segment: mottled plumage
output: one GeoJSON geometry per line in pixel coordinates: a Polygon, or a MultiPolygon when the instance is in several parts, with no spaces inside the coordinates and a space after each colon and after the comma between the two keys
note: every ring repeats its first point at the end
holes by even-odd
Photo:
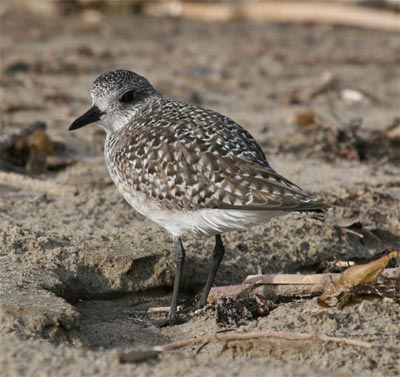
{"type": "Polygon", "coordinates": [[[262,151],[250,134],[230,119],[212,111],[163,98],[158,98],[148,105],[144,105],[136,115],[135,120],[122,129],[112,134],[106,142],[106,156],[111,169],[134,190],[141,192],[156,202],[159,207],[166,210],[233,209],[286,211],[315,209],[321,207],[320,203],[302,190],[275,172],[269,165],[262,151]]]}
{"type": "Polygon", "coordinates": [[[248,132],[229,118],[216,112],[163,97],[152,87],[146,79],[132,72],[121,70],[104,73],[96,79],[91,90],[94,105],[87,113],[72,124],[71,129],[76,129],[97,119],[107,133],[105,148],[106,163],[112,178],[122,195],[138,211],[167,229],[177,238],[190,233],[198,235],[218,235],[226,231],[245,228],[261,221],[293,211],[311,211],[325,209],[325,205],[280,175],[272,169],[260,147],[248,132]]]}

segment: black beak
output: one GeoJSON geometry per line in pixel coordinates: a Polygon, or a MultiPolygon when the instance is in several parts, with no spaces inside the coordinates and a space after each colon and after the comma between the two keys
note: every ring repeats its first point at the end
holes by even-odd
{"type": "Polygon", "coordinates": [[[74,121],[69,128],[69,131],[75,130],[80,128],[84,126],[97,121],[100,120],[101,115],[103,114],[97,106],[92,106],[90,109],[81,116],[74,121]]]}

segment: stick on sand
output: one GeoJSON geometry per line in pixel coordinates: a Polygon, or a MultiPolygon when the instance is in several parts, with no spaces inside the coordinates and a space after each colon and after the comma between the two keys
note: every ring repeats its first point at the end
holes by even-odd
{"type": "Polygon", "coordinates": [[[314,334],[290,332],[266,331],[262,331],[260,332],[236,333],[217,335],[204,336],[196,338],[185,340],[168,343],[167,344],[153,347],[153,351],[163,351],[174,350],[197,345],[204,343],[215,342],[220,342],[241,341],[261,339],[271,339],[269,338],[282,339],[292,341],[310,341],[331,342],[346,345],[370,349],[373,345],[371,343],[353,339],[337,337],[333,337],[322,334],[314,334]]]}

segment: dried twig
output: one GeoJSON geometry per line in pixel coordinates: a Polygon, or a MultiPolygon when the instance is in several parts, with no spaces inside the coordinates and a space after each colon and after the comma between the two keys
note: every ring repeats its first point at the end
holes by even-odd
{"type": "Polygon", "coordinates": [[[218,287],[213,287],[210,292],[208,297],[208,301],[211,302],[217,301],[218,297],[231,297],[236,299],[243,297],[248,297],[252,291],[254,286],[249,284],[243,284],[241,285],[224,286],[218,287]]]}
{"type": "Polygon", "coordinates": [[[347,228],[341,228],[343,232],[348,233],[354,235],[359,238],[364,238],[364,235],[351,229],[347,228]]]}
{"type": "Polygon", "coordinates": [[[330,283],[335,276],[340,274],[326,273],[328,274],[310,274],[306,275],[296,274],[276,274],[254,275],[250,275],[245,279],[244,284],[261,284],[282,285],[280,284],[289,285],[308,285],[323,284],[330,283]]]}
{"type": "MultiPolygon", "coordinates": [[[[170,307],[151,307],[146,311],[149,313],[168,313],[170,309],[170,307]]],[[[182,306],[178,306],[177,309],[179,311],[183,309],[183,307],[182,306]]]]}
{"type": "Polygon", "coordinates": [[[209,341],[206,341],[200,345],[195,352],[195,355],[198,355],[204,347],[205,348],[209,343],[209,341]]]}
{"type": "MultiPolygon", "coordinates": [[[[311,274],[307,275],[295,274],[276,274],[254,275],[250,275],[244,280],[243,284],[256,284],[287,285],[303,285],[326,284],[339,279],[341,275],[340,273],[327,273],[323,274],[311,274]]],[[[395,276],[399,269],[393,268],[388,268],[383,270],[381,274],[382,276],[391,277],[395,276]]]]}
{"type": "Polygon", "coordinates": [[[161,3],[155,3],[149,2],[143,11],[151,15],[165,17],[166,15],[191,19],[209,21],[218,21],[222,22],[231,21],[237,19],[246,19],[258,21],[292,22],[303,23],[313,22],[317,24],[330,24],[382,30],[391,30],[396,31],[400,30],[400,24],[398,16],[392,12],[372,9],[367,9],[347,4],[332,4],[325,2],[310,2],[312,3],[292,1],[266,2],[255,3],[251,2],[240,4],[219,3],[215,4],[204,4],[192,2],[183,2],[179,3],[166,1],[161,3]]]}
{"type": "MultiPolygon", "coordinates": [[[[339,279],[341,275],[340,273],[328,273],[326,274],[311,274],[307,275],[293,274],[277,274],[255,275],[250,275],[245,279],[244,283],[240,285],[213,287],[210,292],[209,297],[209,303],[215,302],[221,297],[243,298],[251,296],[256,293],[260,293],[270,298],[278,296],[283,297],[306,296],[323,293],[329,285],[339,279]]],[[[396,277],[399,273],[399,269],[393,268],[385,268],[381,275],[389,278],[396,277]]]]}
{"type": "Polygon", "coordinates": [[[174,350],[211,342],[222,342],[241,341],[261,339],[269,339],[273,338],[278,339],[282,339],[292,341],[311,341],[330,342],[357,347],[370,349],[373,345],[371,343],[353,339],[327,336],[323,334],[314,334],[290,332],[266,331],[259,332],[237,333],[232,333],[220,335],[214,335],[204,336],[197,338],[173,342],[163,345],[153,347],[153,351],[163,351],[174,350]]]}
{"type": "Polygon", "coordinates": [[[337,81],[336,77],[330,72],[325,72],[322,76],[319,82],[312,87],[307,89],[300,89],[296,90],[290,94],[288,98],[284,98],[289,104],[294,103],[301,103],[309,101],[315,97],[333,89],[336,85],[337,81]]]}

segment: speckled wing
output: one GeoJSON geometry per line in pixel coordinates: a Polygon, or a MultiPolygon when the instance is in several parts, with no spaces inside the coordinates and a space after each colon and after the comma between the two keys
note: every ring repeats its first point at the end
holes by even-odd
{"type": "Polygon", "coordinates": [[[189,210],[205,208],[288,211],[324,209],[324,204],[316,200],[299,188],[275,172],[269,165],[261,149],[250,134],[230,119],[217,113],[182,104],[168,102],[169,109],[164,105],[158,112],[152,109],[151,118],[145,116],[136,118],[134,124],[123,131],[116,139],[111,158],[113,167],[129,186],[153,199],[164,209],[185,209],[189,210]]]}

